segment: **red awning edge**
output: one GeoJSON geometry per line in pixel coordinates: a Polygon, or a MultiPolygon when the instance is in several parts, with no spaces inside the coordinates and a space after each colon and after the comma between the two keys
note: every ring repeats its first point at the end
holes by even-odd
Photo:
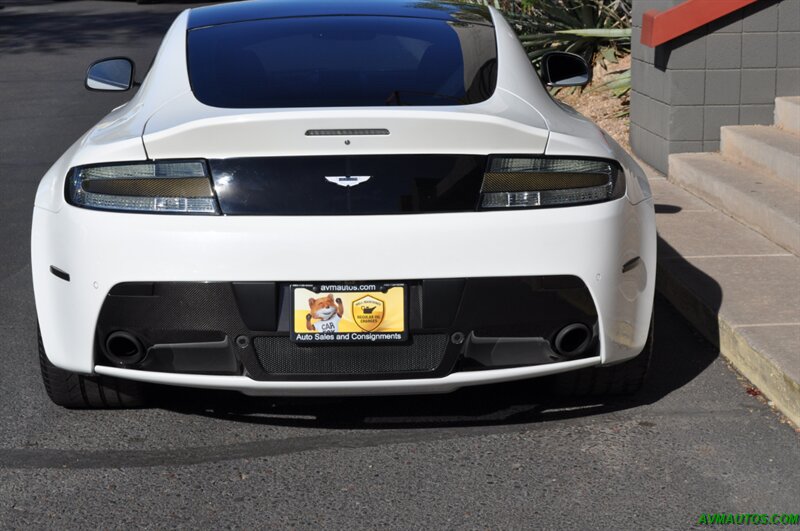
{"type": "Polygon", "coordinates": [[[650,47],[655,47],[676,38],[750,4],[754,3],[758,0],[688,0],[662,13],[652,9],[643,14],[641,44],[650,47]]]}

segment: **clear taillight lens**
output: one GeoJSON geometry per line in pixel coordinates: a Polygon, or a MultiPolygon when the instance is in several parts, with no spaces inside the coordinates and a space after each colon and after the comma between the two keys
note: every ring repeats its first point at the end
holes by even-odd
{"type": "Polygon", "coordinates": [[[606,201],[624,196],[624,179],[618,164],[608,161],[583,159],[493,156],[490,160],[488,170],[484,175],[481,191],[481,209],[528,208],[575,205],[606,201]]]}
{"type": "Polygon", "coordinates": [[[114,164],[80,167],[72,169],[67,182],[66,198],[70,204],[86,208],[104,210],[138,212],[204,214],[219,215],[219,208],[204,161],[165,161],[157,162],[114,164]]]}

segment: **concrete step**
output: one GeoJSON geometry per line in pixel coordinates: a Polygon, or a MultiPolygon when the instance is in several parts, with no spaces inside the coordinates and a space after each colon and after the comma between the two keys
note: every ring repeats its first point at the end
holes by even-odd
{"type": "Polygon", "coordinates": [[[709,341],[719,346],[720,352],[778,408],[796,424],[800,425],[800,292],[800,257],[792,254],[678,186],[667,181],[645,167],[650,177],[655,201],[659,240],[656,287],[709,341]]]}
{"type": "Polygon", "coordinates": [[[723,126],[721,130],[721,151],[726,157],[757,166],[795,189],[800,189],[800,135],[783,130],[776,127],[764,126],[723,126]]]}
{"type": "Polygon", "coordinates": [[[669,156],[669,180],[679,185],[705,200],[713,206],[757,231],[794,254],[800,256],[800,188],[787,186],[784,182],[759,172],[754,168],[734,162],[717,153],[682,153],[669,156]]]}
{"type": "Polygon", "coordinates": [[[785,130],[800,134],[800,95],[793,97],[780,97],[775,99],[775,125],[785,130]]]}

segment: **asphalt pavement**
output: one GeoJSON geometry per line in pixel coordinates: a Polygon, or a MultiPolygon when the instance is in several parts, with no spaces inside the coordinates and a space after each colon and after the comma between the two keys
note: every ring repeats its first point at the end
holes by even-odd
{"type": "Polygon", "coordinates": [[[132,2],[5,2],[0,15],[0,361],[0,528],[242,528],[285,527],[374,528],[685,529],[696,527],[702,513],[800,513],[800,435],[721,360],[717,351],[696,334],[664,301],[657,301],[655,355],[646,391],[630,400],[578,402],[551,399],[547,379],[464,390],[445,396],[367,399],[303,400],[254,399],[231,393],[159,388],[153,408],[130,411],[68,411],[52,405],[45,395],[38,369],[29,251],[31,207],[39,178],[68,146],[126,96],[89,93],[82,88],[87,64],[105,56],[130,55],[144,71],[174,15],[187,5],[138,6],[132,2]]]}

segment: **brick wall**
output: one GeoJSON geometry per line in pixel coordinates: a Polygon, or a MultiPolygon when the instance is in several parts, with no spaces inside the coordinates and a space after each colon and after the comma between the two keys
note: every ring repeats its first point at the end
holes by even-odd
{"type": "Polygon", "coordinates": [[[668,154],[680,152],[715,151],[719,149],[720,127],[733,124],[769,124],[773,122],[775,96],[800,95],[800,0],[762,0],[654,49],[640,44],[642,14],[651,9],[663,11],[680,3],[684,0],[633,0],[631,127],[630,138],[634,153],[650,164],[666,174],[668,154]]]}

